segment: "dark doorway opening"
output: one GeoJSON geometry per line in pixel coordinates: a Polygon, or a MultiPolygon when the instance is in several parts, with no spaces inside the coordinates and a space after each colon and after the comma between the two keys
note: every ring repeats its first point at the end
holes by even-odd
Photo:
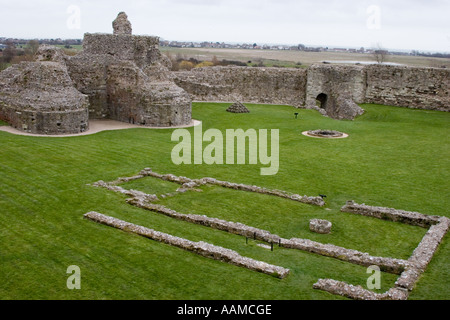
{"type": "Polygon", "coordinates": [[[317,103],[317,106],[323,109],[326,109],[327,105],[328,96],[326,94],[322,93],[318,95],[316,99],[317,103]]]}

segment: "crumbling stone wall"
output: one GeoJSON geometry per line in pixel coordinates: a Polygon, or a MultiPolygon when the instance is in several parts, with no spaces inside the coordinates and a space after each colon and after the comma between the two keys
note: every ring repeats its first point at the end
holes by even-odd
{"type": "Polygon", "coordinates": [[[263,273],[283,279],[289,275],[290,270],[285,268],[242,256],[235,251],[203,242],[195,242],[150,229],[95,212],[90,212],[84,215],[86,219],[112,227],[129,232],[157,241],[183,249],[211,259],[222,261],[234,265],[247,268],[251,270],[263,273]]]}
{"type": "Polygon", "coordinates": [[[299,107],[305,104],[306,76],[307,71],[303,69],[239,67],[230,66],[228,67],[215,67],[197,68],[190,71],[175,72],[175,82],[189,93],[194,100],[201,101],[222,101],[227,102],[244,101],[250,103],[261,103],[291,105],[299,107]]]}
{"type": "Polygon", "coordinates": [[[364,68],[359,66],[318,65],[314,65],[308,69],[307,91],[305,106],[308,108],[317,110],[323,114],[335,119],[353,119],[365,112],[356,104],[364,102],[364,89],[365,81],[364,68]],[[321,105],[316,104],[318,99],[321,105]]]}
{"type": "Polygon", "coordinates": [[[316,64],[307,69],[232,67],[213,67],[194,69],[190,71],[175,72],[175,81],[190,94],[194,100],[201,101],[231,102],[238,101],[253,103],[285,104],[300,108],[308,108],[317,110],[327,116],[337,119],[353,119],[364,112],[357,104],[366,103],[384,104],[402,107],[446,111],[450,111],[450,70],[442,69],[373,65],[369,66],[349,66],[316,64]]]}
{"type": "Polygon", "coordinates": [[[376,293],[361,287],[330,279],[320,279],[312,288],[358,300],[407,300],[410,293],[427,267],[450,228],[450,219],[446,217],[425,215],[420,213],[381,207],[376,207],[358,204],[353,201],[348,201],[341,211],[396,222],[404,223],[429,229],[416,249],[408,260],[372,256],[366,253],[329,244],[324,244],[306,239],[285,239],[268,231],[260,229],[236,222],[231,222],[215,218],[211,218],[205,215],[183,214],[159,204],[152,203],[159,200],[158,195],[150,195],[139,191],[122,189],[118,184],[144,178],[148,176],[177,183],[182,186],[175,192],[169,195],[181,194],[189,190],[199,191],[196,187],[206,184],[214,184],[233,189],[264,193],[279,196],[298,201],[286,192],[269,190],[254,186],[249,186],[222,181],[212,178],[192,179],[168,174],[164,175],[153,172],[150,168],[146,168],[137,175],[131,177],[119,178],[112,182],[107,183],[103,181],[95,182],[93,186],[104,188],[130,196],[127,202],[134,206],[155,212],[180,220],[263,241],[286,248],[299,250],[332,258],[367,267],[377,267],[382,271],[399,275],[394,287],[382,294],[376,293]]]}
{"type": "Polygon", "coordinates": [[[59,63],[48,61],[40,62],[25,62],[15,65],[0,73],[0,118],[19,130],[35,134],[74,134],[83,132],[88,129],[88,97],[75,89],[72,81],[63,65],[59,63]]]}
{"type": "Polygon", "coordinates": [[[364,102],[420,109],[424,109],[444,111],[450,111],[450,70],[446,69],[430,68],[419,68],[395,66],[369,66],[365,67],[366,79],[367,84],[364,102]]]}
{"type": "Polygon", "coordinates": [[[166,127],[189,125],[192,121],[191,99],[188,94],[174,83],[169,71],[170,61],[158,50],[159,38],[147,36],[133,36],[130,22],[125,13],[121,13],[113,23],[115,34],[86,34],[83,43],[84,52],[72,57],[66,56],[62,50],[48,46],[41,46],[36,56],[37,62],[21,67],[12,67],[0,74],[0,118],[21,129],[31,133],[48,134],[61,134],[78,133],[88,130],[88,119],[110,119],[147,126],[166,127]]]}

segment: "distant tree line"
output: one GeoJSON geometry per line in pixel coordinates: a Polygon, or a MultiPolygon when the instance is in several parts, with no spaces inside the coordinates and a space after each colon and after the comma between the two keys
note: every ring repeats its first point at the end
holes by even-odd
{"type": "Polygon", "coordinates": [[[439,58],[450,58],[450,54],[438,53],[427,53],[421,52],[414,50],[411,53],[411,55],[416,56],[430,57],[439,58]]]}
{"type": "Polygon", "coordinates": [[[23,61],[33,61],[36,53],[39,47],[39,42],[36,40],[30,40],[27,44],[17,47],[15,43],[11,41],[7,41],[5,48],[1,50],[0,61],[0,71],[5,69],[12,64],[19,63],[23,61]]]}

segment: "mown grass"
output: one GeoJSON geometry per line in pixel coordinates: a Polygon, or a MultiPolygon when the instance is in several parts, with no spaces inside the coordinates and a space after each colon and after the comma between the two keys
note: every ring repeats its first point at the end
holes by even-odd
{"type": "MultiPolygon", "coordinates": [[[[247,245],[244,238],[208,228],[179,221],[126,205],[125,196],[87,185],[99,180],[111,181],[120,176],[132,176],[147,166],[160,173],[170,173],[194,178],[209,177],[309,195],[327,194],[327,208],[318,208],[278,198],[213,187],[204,187],[201,193],[189,192],[160,202],[183,213],[196,213],[244,223],[265,229],[285,237],[299,237],[359,250],[376,255],[408,258],[425,233],[425,229],[342,213],[338,210],[348,200],[433,214],[450,216],[448,210],[449,152],[449,114],[440,112],[422,111],[365,104],[366,114],[354,121],[337,121],[326,118],[311,110],[297,110],[284,106],[249,105],[250,114],[238,115],[226,113],[227,104],[194,103],[193,117],[203,121],[203,129],[214,128],[222,130],[234,128],[280,129],[280,172],[275,176],[260,176],[260,165],[173,165],[170,155],[175,143],[170,141],[172,130],[135,129],[105,132],[89,136],[69,138],[44,138],[17,136],[0,131],[0,299],[341,299],[326,293],[313,290],[312,285],[320,278],[330,278],[364,286],[368,276],[365,268],[328,258],[293,250],[275,248],[274,252],[259,247],[251,240],[247,245]],[[240,254],[290,268],[291,275],[283,280],[198,256],[182,250],[87,221],[82,216],[89,211],[95,211],[195,241],[205,241],[238,251],[240,254]],[[347,140],[323,140],[304,137],[300,132],[318,128],[339,130],[351,134],[347,140]],[[308,229],[309,218],[326,218],[334,223],[333,234],[325,236],[313,234],[308,229]],[[81,267],[82,290],[66,289],[67,268],[70,264],[81,267]],[[300,112],[300,119],[295,119],[294,112],[300,112]]],[[[447,269],[450,250],[447,237],[412,295],[411,299],[449,299],[449,274],[447,269]]],[[[178,186],[146,177],[123,186],[159,194],[173,191],[178,186]]],[[[382,293],[393,286],[397,276],[382,273],[382,293]]]]}

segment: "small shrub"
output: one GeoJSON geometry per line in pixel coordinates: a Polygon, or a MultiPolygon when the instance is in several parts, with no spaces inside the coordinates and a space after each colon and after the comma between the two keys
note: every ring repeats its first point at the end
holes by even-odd
{"type": "Polygon", "coordinates": [[[194,68],[195,66],[193,62],[184,60],[179,63],[179,70],[188,70],[188,71],[194,68]]]}
{"type": "Polygon", "coordinates": [[[208,61],[204,61],[200,63],[196,65],[195,64],[195,68],[210,67],[214,66],[215,64],[212,62],[208,61]]]}

